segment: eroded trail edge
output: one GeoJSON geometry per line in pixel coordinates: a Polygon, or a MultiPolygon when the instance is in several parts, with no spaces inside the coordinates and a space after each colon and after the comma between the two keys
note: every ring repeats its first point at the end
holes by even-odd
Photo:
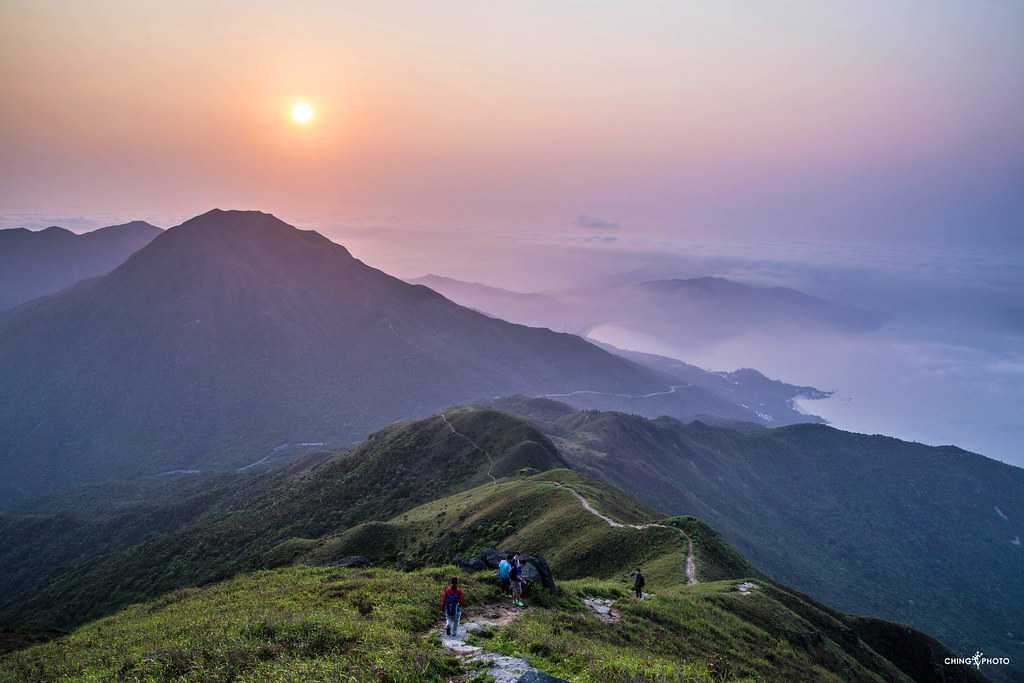
{"type": "Polygon", "coordinates": [[[692,539],[685,531],[673,526],[657,523],[635,524],[620,522],[598,511],[584,496],[574,489],[560,482],[552,482],[554,486],[566,490],[576,497],[583,509],[602,520],[610,526],[616,528],[630,528],[638,530],[657,528],[667,529],[678,533],[686,539],[688,548],[685,563],[685,574],[689,585],[697,584],[696,566],[692,539]]]}

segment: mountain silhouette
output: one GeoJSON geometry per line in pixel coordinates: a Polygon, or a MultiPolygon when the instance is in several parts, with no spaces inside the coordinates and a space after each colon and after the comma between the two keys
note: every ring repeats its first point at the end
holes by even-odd
{"type": "Polygon", "coordinates": [[[32,231],[22,228],[0,230],[0,310],[10,308],[26,301],[56,292],[83,279],[106,274],[122,263],[133,253],[147,244],[163,231],[159,228],[143,221],[135,221],[107,227],[79,235],[55,225],[39,231],[32,231]]]}
{"type": "Polygon", "coordinates": [[[299,230],[264,212],[213,210],[166,231],[110,273],[0,315],[0,423],[5,424],[0,437],[0,503],[77,482],[153,474],[180,468],[235,468],[260,459],[282,444],[304,442],[345,445],[394,420],[428,414],[454,403],[511,393],[535,394],[583,389],[610,392],[650,392],[666,388],[666,378],[572,336],[508,323],[459,306],[427,288],[411,285],[362,263],[342,247],[315,232],[299,230]]]}

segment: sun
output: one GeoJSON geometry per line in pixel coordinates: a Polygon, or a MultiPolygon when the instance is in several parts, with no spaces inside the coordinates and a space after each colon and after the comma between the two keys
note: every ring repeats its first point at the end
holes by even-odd
{"type": "Polygon", "coordinates": [[[311,123],[315,117],[315,111],[310,103],[302,101],[298,101],[293,104],[291,111],[291,116],[294,122],[300,125],[307,125],[311,123]]]}

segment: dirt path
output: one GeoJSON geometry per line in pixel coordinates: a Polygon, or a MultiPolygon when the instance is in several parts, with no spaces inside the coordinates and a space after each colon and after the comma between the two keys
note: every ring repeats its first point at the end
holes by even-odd
{"type": "Polygon", "coordinates": [[[655,528],[661,528],[674,531],[682,535],[687,540],[688,548],[685,564],[685,574],[689,585],[697,584],[696,567],[692,539],[687,533],[673,526],[655,523],[638,524],[622,523],[596,510],[586,498],[574,489],[559,482],[552,482],[554,486],[567,490],[574,495],[586,511],[602,520],[613,528],[629,528],[640,530],[655,528]]]}
{"type": "Polygon", "coordinates": [[[467,663],[483,663],[488,667],[485,672],[492,676],[496,683],[516,683],[522,675],[528,672],[539,672],[536,668],[531,666],[525,659],[485,651],[482,647],[470,644],[466,641],[470,634],[484,629],[501,627],[509,624],[521,615],[521,611],[505,605],[490,605],[474,610],[472,616],[468,613],[463,615],[463,620],[456,635],[446,635],[442,632],[442,644],[452,653],[467,663]]]}
{"type": "Polygon", "coordinates": [[[494,460],[490,453],[485,449],[480,446],[470,437],[456,430],[444,413],[440,413],[441,419],[453,434],[464,439],[476,449],[483,453],[487,457],[489,464],[486,474],[491,479],[492,483],[496,483],[497,479],[493,474],[494,460]]]}

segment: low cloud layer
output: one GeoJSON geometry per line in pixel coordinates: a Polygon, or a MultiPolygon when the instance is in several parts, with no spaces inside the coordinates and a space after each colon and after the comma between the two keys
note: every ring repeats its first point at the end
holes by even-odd
{"type": "Polygon", "coordinates": [[[583,214],[576,216],[575,223],[576,226],[590,229],[607,230],[616,230],[622,227],[620,223],[599,217],[583,214]]]}

